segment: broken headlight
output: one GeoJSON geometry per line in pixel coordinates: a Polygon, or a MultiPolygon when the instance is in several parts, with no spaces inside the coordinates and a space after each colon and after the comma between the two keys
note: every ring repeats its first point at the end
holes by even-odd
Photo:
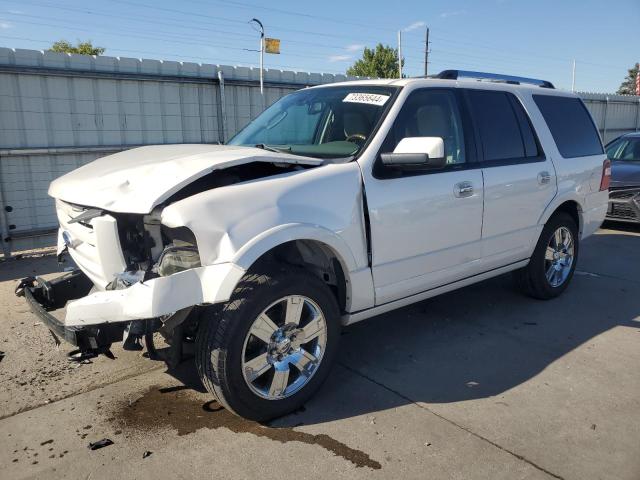
{"type": "Polygon", "coordinates": [[[201,266],[199,253],[196,247],[187,243],[177,242],[167,246],[162,252],[153,270],[160,276],[167,276],[182,271],[194,268],[201,266]]]}

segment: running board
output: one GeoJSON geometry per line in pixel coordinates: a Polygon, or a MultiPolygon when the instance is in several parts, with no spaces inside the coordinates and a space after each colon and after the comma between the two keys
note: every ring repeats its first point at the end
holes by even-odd
{"type": "Polygon", "coordinates": [[[473,276],[420,293],[368,309],[353,313],[342,316],[342,325],[349,325],[417,302],[473,284],[526,266],[529,262],[529,258],[515,263],[473,276]]]}

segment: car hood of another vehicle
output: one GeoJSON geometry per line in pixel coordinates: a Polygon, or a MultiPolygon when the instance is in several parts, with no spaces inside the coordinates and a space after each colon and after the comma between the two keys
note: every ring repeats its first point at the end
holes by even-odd
{"type": "Polygon", "coordinates": [[[640,162],[622,161],[612,161],[612,170],[611,187],[621,188],[622,187],[640,187],[640,162]]]}
{"type": "Polygon", "coordinates": [[[321,165],[323,160],[248,147],[199,144],[180,144],[147,146],[128,150],[101,158],[77,169],[53,181],[49,189],[49,196],[74,204],[98,208],[113,212],[132,213],[148,213],[156,206],[189,184],[213,171],[254,162],[266,162],[282,164],[321,165]]]}

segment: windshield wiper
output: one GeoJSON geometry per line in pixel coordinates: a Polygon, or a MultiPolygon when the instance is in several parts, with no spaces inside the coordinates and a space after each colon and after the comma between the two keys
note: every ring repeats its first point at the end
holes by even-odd
{"type": "Polygon", "coordinates": [[[256,144],[255,147],[258,148],[269,151],[273,152],[282,153],[291,153],[291,148],[290,146],[284,147],[278,147],[261,143],[260,144],[256,144]]]}

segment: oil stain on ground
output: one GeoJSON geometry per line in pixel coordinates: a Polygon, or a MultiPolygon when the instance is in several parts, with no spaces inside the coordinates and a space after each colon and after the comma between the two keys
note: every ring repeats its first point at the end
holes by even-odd
{"type": "Polygon", "coordinates": [[[351,462],[358,467],[367,467],[373,469],[381,469],[381,464],[362,451],[352,448],[324,434],[316,435],[295,430],[291,428],[273,428],[235,416],[214,401],[203,404],[194,397],[191,390],[186,387],[159,388],[155,386],[150,388],[139,398],[133,402],[120,405],[112,419],[121,427],[144,431],[172,428],[177,430],[178,435],[185,435],[203,428],[213,429],[224,428],[236,433],[248,433],[282,443],[291,442],[298,442],[319,446],[351,462]]]}

